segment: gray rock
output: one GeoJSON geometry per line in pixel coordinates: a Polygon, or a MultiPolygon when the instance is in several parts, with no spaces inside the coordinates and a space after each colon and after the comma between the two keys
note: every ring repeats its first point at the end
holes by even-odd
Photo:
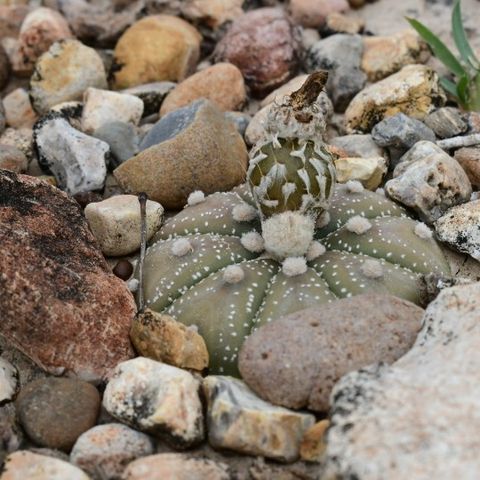
{"type": "Polygon", "coordinates": [[[388,195],[395,200],[415,210],[423,221],[427,223],[432,223],[444,214],[450,207],[466,201],[470,198],[472,187],[466,174],[458,162],[433,143],[426,141],[422,141],[415,144],[402,158],[392,174],[394,178],[386,183],[385,188],[388,195]]]}
{"type": "Polygon", "coordinates": [[[457,108],[449,107],[443,107],[429,114],[424,120],[425,124],[433,130],[438,137],[443,138],[448,138],[459,135],[467,131],[468,125],[460,112],[457,108]]]}
{"type": "Polygon", "coordinates": [[[144,117],[153,114],[157,114],[164,99],[170,91],[174,89],[176,85],[176,83],[168,81],[163,81],[159,82],[155,82],[137,86],[122,90],[121,93],[125,93],[137,96],[144,102],[144,117]]]}
{"type": "Polygon", "coordinates": [[[370,480],[391,479],[425,479],[450,480],[454,478],[475,480],[480,470],[480,457],[474,453],[480,422],[480,384],[477,379],[480,366],[480,283],[444,289],[435,301],[427,308],[422,329],[413,348],[392,366],[374,366],[351,373],[341,379],[332,392],[331,425],[327,433],[326,468],[323,478],[370,480]]]}
{"type": "Polygon", "coordinates": [[[28,161],[25,155],[17,148],[13,146],[9,145],[0,145],[0,169],[4,169],[13,171],[17,173],[22,173],[26,171],[28,167],[28,161]]]}
{"type": "Polygon", "coordinates": [[[341,148],[346,151],[349,156],[354,157],[368,158],[379,157],[385,157],[386,155],[384,149],[377,145],[370,134],[351,134],[353,135],[348,135],[336,137],[330,140],[328,144],[341,148]]]}
{"type": "Polygon", "coordinates": [[[406,353],[413,343],[420,327],[423,310],[414,304],[390,295],[380,294],[366,294],[340,300],[325,306],[321,309],[308,309],[288,315],[262,327],[246,339],[239,356],[239,368],[244,381],[262,398],[273,403],[291,408],[307,408],[319,411],[328,411],[330,391],[340,377],[348,372],[376,362],[391,363],[406,353]]]}
{"type": "Polygon", "coordinates": [[[364,86],[366,82],[366,75],[360,68],[363,46],[362,39],[360,35],[337,34],[317,42],[308,50],[306,58],[306,66],[308,73],[321,69],[329,70],[330,75],[326,88],[328,94],[332,100],[336,111],[344,112],[350,101],[364,86]]]}
{"type": "Polygon", "coordinates": [[[227,119],[232,121],[235,125],[240,135],[244,136],[246,130],[252,118],[250,115],[240,112],[233,111],[229,111],[224,114],[227,119]]]}
{"type": "Polygon", "coordinates": [[[39,164],[51,171],[56,178],[58,186],[72,195],[83,192],[101,189],[104,184],[107,171],[107,161],[110,149],[107,143],[85,134],[73,128],[65,118],[58,114],[52,114],[45,117],[34,126],[34,140],[39,156],[39,164]]]}
{"type": "Polygon", "coordinates": [[[20,386],[19,381],[19,376],[18,371],[15,366],[5,359],[0,356],[0,406],[13,400],[18,391],[20,386]]]}
{"type": "Polygon", "coordinates": [[[291,411],[284,408],[272,405],[260,399],[241,381],[232,377],[216,376],[207,376],[203,382],[203,387],[207,401],[207,422],[209,443],[215,448],[228,449],[246,454],[263,456],[290,463],[299,457],[299,448],[304,432],[316,422],[313,415],[291,411]]]}
{"type": "Polygon", "coordinates": [[[10,73],[10,64],[8,56],[3,47],[4,46],[0,46],[0,90],[4,88],[8,82],[9,77],[10,73]]]}
{"type": "Polygon", "coordinates": [[[3,104],[4,103],[0,101],[0,135],[3,133],[6,127],[6,119],[5,110],[3,104]]]}

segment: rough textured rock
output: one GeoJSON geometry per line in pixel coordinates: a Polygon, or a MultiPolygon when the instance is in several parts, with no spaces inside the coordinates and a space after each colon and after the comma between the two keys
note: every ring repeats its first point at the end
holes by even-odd
{"type": "Polygon", "coordinates": [[[366,294],[340,300],[325,306],[322,310],[308,309],[286,316],[260,328],[245,341],[239,356],[239,368],[245,382],[261,397],[276,404],[292,408],[307,408],[325,412],[329,406],[329,397],[331,390],[338,379],[348,372],[375,362],[392,363],[405,353],[412,345],[420,327],[423,310],[410,302],[389,295],[377,294],[366,294]]]}
{"type": "Polygon", "coordinates": [[[5,145],[9,145],[14,147],[21,151],[26,157],[29,162],[36,159],[36,155],[34,151],[33,144],[33,134],[32,129],[26,128],[15,129],[11,128],[7,128],[0,137],[0,144],[5,145]]]}
{"type": "Polygon", "coordinates": [[[20,386],[19,381],[19,376],[17,368],[4,358],[0,357],[0,406],[4,404],[13,400],[18,391],[20,386]]]}
{"type": "Polygon", "coordinates": [[[402,158],[392,174],[394,178],[386,183],[385,190],[391,198],[415,210],[423,221],[430,223],[436,220],[451,207],[468,200],[472,192],[471,184],[465,172],[455,160],[433,143],[426,141],[422,141],[415,144],[402,158]]]}
{"type": "Polygon", "coordinates": [[[445,101],[445,95],[439,85],[437,74],[429,67],[422,65],[408,65],[396,73],[376,83],[366,87],[355,96],[345,112],[345,121],[347,130],[351,133],[357,130],[367,132],[377,123],[386,117],[402,112],[411,117],[421,120],[436,107],[442,106],[445,101]]]}
{"type": "Polygon", "coordinates": [[[187,76],[192,73],[199,58],[201,36],[193,26],[179,18],[168,15],[155,15],[143,18],[135,23],[123,33],[116,45],[114,53],[113,83],[116,89],[126,88],[147,83],[165,80],[172,81],[182,80],[187,76]]]}
{"type": "Polygon", "coordinates": [[[207,422],[209,443],[216,448],[228,449],[251,455],[259,455],[290,463],[299,457],[299,446],[305,430],[314,425],[315,419],[314,415],[294,412],[281,407],[277,407],[266,402],[257,397],[242,381],[231,377],[217,376],[207,376],[203,382],[203,387],[207,401],[207,422]]]}
{"type": "Polygon", "coordinates": [[[117,363],[130,357],[133,353],[128,338],[128,332],[135,309],[133,298],[122,281],[111,273],[90,231],[77,203],[55,188],[40,180],[3,171],[0,175],[0,238],[2,246],[0,261],[0,289],[3,293],[0,297],[0,334],[43,368],[52,373],[74,374],[89,380],[99,380],[117,363]]]}
{"type": "Polygon", "coordinates": [[[26,433],[37,445],[54,449],[69,451],[79,436],[84,432],[94,426],[99,412],[100,404],[100,396],[96,388],[88,383],[77,379],[55,378],[48,378],[35,381],[23,387],[16,401],[17,414],[20,422],[26,433]]]}
{"type": "Polygon", "coordinates": [[[247,83],[251,88],[254,94],[261,96],[286,82],[295,72],[298,65],[301,47],[300,38],[295,28],[284,11],[277,8],[262,8],[245,13],[234,21],[223,38],[219,41],[214,52],[215,60],[228,62],[237,66],[241,71],[247,83]]]}
{"type": "Polygon", "coordinates": [[[461,113],[457,108],[449,107],[443,107],[429,114],[425,119],[425,124],[433,130],[438,137],[443,138],[448,138],[459,135],[467,131],[468,125],[461,113]]]}
{"type": "Polygon", "coordinates": [[[480,187],[480,147],[465,147],[455,151],[454,156],[455,160],[460,164],[466,173],[471,183],[475,187],[480,187]]]}
{"type": "Polygon", "coordinates": [[[24,88],[17,88],[3,98],[3,103],[7,125],[16,128],[31,128],[36,121],[37,117],[32,107],[28,93],[24,88]]]}
{"type": "Polygon", "coordinates": [[[22,173],[26,171],[28,167],[28,161],[24,154],[20,150],[15,147],[8,145],[0,145],[0,169],[4,169],[12,171],[16,173],[22,173]]]}
{"type": "Polygon", "coordinates": [[[199,396],[199,382],[189,372],[143,357],[136,358],[119,364],[114,371],[104,393],[103,404],[108,413],[117,419],[140,430],[161,438],[181,448],[190,446],[201,441],[204,435],[202,405],[199,396]]]}
{"type": "Polygon", "coordinates": [[[224,115],[208,100],[200,100],[188,106],[170,113],[158,122],[144,139],[141,145],[143,151],[118,167],[114,172],[116,179],[123,188],[131,192],[145,191],[151,200],[159,201],[166,209],[181,208],[186,204],[189,194],[196,190],[202,190],[205,194],[221,190],[229,190],[243,181],[247,163],[247,154],[245,145],[234,124],[225,120],[224,115]]]}
{"type": "Polygon", "coordinates": [[[435,222],[435,230],[440,241],[445,242],[458,251],[469,254],[475,259],[480,261],[480,200],[476,200],[464,204],[453,207],[435,222]]]}
{"type": "Polygon", "coordinates": [[[170,91],[174,89],[177,83],[166,81],[155,82],[137,86],[122,90],[121,93],[125,93],[137,96],[144,102],[144,116],[153,114],[157,114],[164,99],[170,91]]]}
{"type": "Polygon", "coordinates": [[[42,55],[37,62],[30,83],[33,106],[38,113],[44,114],[53,106],[62,102],[81,99],[84,92],[88,87],[107,88],[106,74],[102,60],[96,51],[73,39],[69,39],[54,43],[47,52],[42,55]]]}
{"type": "Polygon", "coordinates": [[[289,10],[295,23],[296,23],[308,28],[319,28],[324,25],[329,14],[337,12],[345,12],[350,9],[347,0],[290,0],[289,5],[289,10]]]}
{"type": "Polygon", "coordinates": [[[382,181],[384,176],[387,172],[387,162],[384,157],[380,156],[363,158],[361,157],[342,157],[335,159],[334,163],[336,168],[337,180],[340,183],[345,183],[351,180],[360,181],[365,188],[372,191],[379,187],[382,181]]]}
{"type": "Polygon", "coordinates": [[[480,466],[480,458],[475,454],[478,444],[477,432],[480,427],[479,403],[480,391],[477,375],[480,364],[478,345],[480,338],[480,283],[444,289],[426,311],[423,327],[413,348],[404,356],[390,367],[374,366],[348,374],[335,386],[332,396],[331,425],[327,433],[327,471],[324,478],[355,478],[360,480],[399,479],[428,479],[449,480],[453,478],[476,479],[480,466]]]}
{"type": "Polygon", "coordinates": [[[119,480],[128,464],[140,457],[153,454],[155,449],[152,440],[146,435],[121,424],[112,423],[96,426],[87,431],[80,436],[73,447],[70,457],[71,463],[85,471],[94,480],[119,480]]]}
{"type": "Polygon", "coordinates": [[[191,76],[182,82],[169,93],[163,102],[160,111],[160,115],[162,116],[172,111],[187,105],[193,101],[201,98],[205,98],[213,102],[221,111],[238,110],[242,106],[246,99],[246,93],[245,86],[242,74],[236,66],[226,63],[219,63],[199,72],[191,76]]]}

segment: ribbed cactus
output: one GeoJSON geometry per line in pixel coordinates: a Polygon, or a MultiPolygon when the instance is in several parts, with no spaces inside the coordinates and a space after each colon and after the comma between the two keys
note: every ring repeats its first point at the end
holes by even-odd
{"type": "Polygon", "coordinates": [[[433,272],[442,275],[449,274],[449,267],[430,231],[424,224],[409,218],[404,210],[381,194],[366,191],[358,181],[335,186],[331,159],[320,138],[300,138],[279,135],[264,142],[253,151],[253,161],[249,173],[250,185],[243,185],[227,193],[215,193],[203,199],[200,193],[194,193],[185,209],[165,222],[147,251],[144,268],[145,300],[148,308],[171,315],[186,325],[195,325],[205,340],[210,354],[210,369],[212,373],[237,374],[237,354],[246,336],[257,326],[286,314],[371,290],[388,292],[417,303],[421,302],[420,280],[422,274],[433,272]]]}

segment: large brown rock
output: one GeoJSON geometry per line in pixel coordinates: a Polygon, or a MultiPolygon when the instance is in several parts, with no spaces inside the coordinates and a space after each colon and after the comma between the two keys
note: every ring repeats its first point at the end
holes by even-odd
{"type": "Polygon", "coordinates": [[[0,334],[48,372],[73,374],[87,380],[98,381],[116,364],[131,357],[133,353],[129,340],[129,329],[135,310],[134,300],[124,283],[111,273],[81,212],[80,206],[61,191],[40,180],[2,170],[0,174],[0,243],[2,247],[0,258],[0,334]]]}

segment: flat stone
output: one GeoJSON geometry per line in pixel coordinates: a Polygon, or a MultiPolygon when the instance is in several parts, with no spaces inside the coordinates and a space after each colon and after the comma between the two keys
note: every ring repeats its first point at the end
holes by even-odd
{"type": "Polygon", "coordinates": [[[156,82],[140,85],[122,90],[120,92],[137,96],[144,102],[144,116],[158,113],[161,105],[164,99],[170,91],[174,89],[177,83],[166,81],[162,81],[160,82],[156,82]]]}
{"type": "MultiPolygon", "coordinates": [[[[141,225],[140,204],[137,196],[131,195],[117,195],[99,202],[89,203],[85,208],[84,213],[90,227],[103,253],[109,256],[123,256],[134,252],[140,248],[141,239],[140,237],[141,225]]],[[[163,208],[159,203],[147,200],[146,209],[147,241],[155,234],[162,224],[163,208]]]]}
{"type": "Polygon", "coordinates": [[[17,88],[3,98],[3,103],[7,125],[14,128],[31,128],[37,119],[37,116],[32,107],[28,92],[22,88],[17,88]]]}
{"type": "Polygon", "coordinates": [[[203,440],[204,432],[202,406],[199,396],[199,381],[188,372],[144,357],[137,358],[118,364],[104,392],[103,405],[107,412],[115,418],[137,429],[163,439],[180,448],[188,447],[203,440]]]}
{"type": "Polygon", "coordinates": [[[137,459],[154,453],[154,445],[149,436],[121,424],[111,423],[96,426],[83,433],[78,439],[73,447],[70,456],[71,463],[85,471],[92,479],[107,480],[113,480],[120,479],[127,465],[137,459]]]}
{"type": "Polygon", "coordinates": [[[462,167],[466,173],[471,183],[475,187],[480,187],[480,147],[465,147],[459,149],[455,151],[454,158],[462,167]]]}
{"type": "Polygon", "coordinates": [[[308,28],[319,28],[324,25],[328,16],[333,13],[344,12],[349,11],[349,5],[347,0],[291,0],[289,4],[289,10],[294,22],[308,28]]]}
{"type": "Polygon", "coordinates": [[[368,86],[361,91],[353,98],[345,112],[345,123],[349,134],[355,131],[368,132],[377,123],[383,119],[401,112],[410,117],[421,120],[436,107],[442,106],[445,102],[445,95],[439,85],[437,74],[429,67],[422,65],[407,65],[398,72],[378,82],[368,86]]]}
{"type": "Polygon", "coordinates": [[[0,169],[10,170],[16,173],[22,173],[26,171],[28,167],[28,161],[24,154],[19,150],[15,147],[8,145],[0,145],[0,169]]]}
{"type": "Polygon", "coordinates": [[[429,114],[425,119],[425,124],[431,128],[439,138],[450,138],[461,134],[467,131],[468,125],[460,111],[456,108],[450,107],[443,107],[429,114]]]}
{"type": "Polygon", "coordinates": [[[131,357],[133,353],[128,337],[129,328],[136,308],[133,298],[124,283],[113,275],[100,252],[77,203],[59,190],[38,179],[1,170],[0,177],[0,235],[2,247],[0,259],[0,319],[0,335],[44,369],[53,374],[67,373],[91,381],[99,381],[117,363],[131,357]]]}
{"type": "Polygon", "coordinates": [[[281,407],[277,407],[266,402],[259,398],[241,381],[232,377],[216,376],[208,376],[203,381],[203,387],[207,402],[207,423],[209,443],[215,448],[227,449],[251,455],[259,455],[284,462],[292,462],[298,458],[300,445],[304,432],[316,422],[313,415],[291,411],[281,407]]]}
{"type": "Polygon", "coordinates": [[[426,141],[416,143],[401,159],[393,173],[394,178],[386,183],[385,190],[391,198],[415,210],[421,219],[427,223],[432,223],[441,216],[451,207],[468,200],[472,192],[471,184],[465,172],[458,162],[433,143],[426,141]]]}
{"type": "Polygon", "coordinates": [[[477,433],[480,426],[479,408],[480,386],[477,380],[480,358],[478,343],[480,339],[480,283],[444,289],[428,307],[423,321],[423,327],[412,349],[391,366],[376,365],[348,374],[337,383],[332,393],[331,425],[327,433],[326,465],[325,478],[390,479],[429,479],[448,480],[454,478],[475,479],[480,468],[480,458],[476,455],[477,433]]]}
{"type": "Polygon", "coordinates": [[[0,406],[13,400],[18,392],[20,386],[19,381],[19,374],[17,368],[4,358],[0,357],[0,406]]]}
{"type": "Polygon", "coordinates": [[[373,191],[380,186],[384,177],[387,172],[387,162],[385,158],[381,156],[363,158],[361,157],[340,157],[334,160],[337,177],[337,181],[340,183],[345,183],[351,180],[360,181],[365,188],[373,191]]]}

